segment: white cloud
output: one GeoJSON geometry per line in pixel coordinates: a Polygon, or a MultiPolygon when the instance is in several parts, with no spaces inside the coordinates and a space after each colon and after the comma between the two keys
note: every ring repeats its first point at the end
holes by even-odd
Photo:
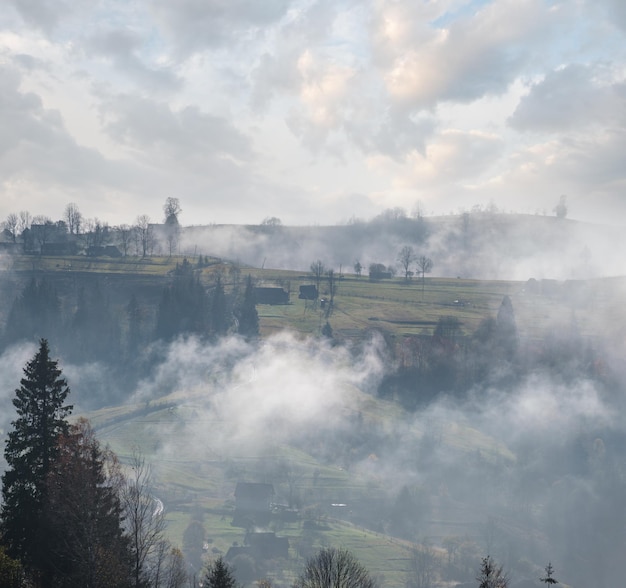
{"type": "Polygon", "coordinates": [[[508,122],[516,129],[549,132],[580,132],[590,127],[614,125],[626,123],[626,85],[623,80],[614,81],[612,73],[601,66],[594,67],[572,64],[561,69],[550,72],[539,82],[532,85],[528,94],[523,97],[508,122]]]}
{"type": "Polygon", "coordinates": [[[255,222],[270,214],[298,223],[331,222],[344,219],[354,197],[369,214],[383,207],[412,206],[417,198],[425,199],[431,212],[446,212],[459,206],[492,200],[507,209],[527,209],[529,199],[550,208],[555,194],[568,193],[573,201],[594,194],[609,207],[619,200],[625,177],[613,150],[622,149],[625,57],[623,3],[613,0],[575,2],[532,0],[443,0],[425,3],[408,0],[275,0],[255,3],[188,0],[175,3],[161,0],[69,2],[52,11],[44,1],[11,2],[0,17],[0,63],[12,70],[3,87],[5,132],[3,137],[1,218],[20,205],[57,218],[69,198],[111,222],[128,222],[140,212],[160,211],[162,199],[175,193],[197,222],[228,221],[255,222]],[[12,100],[20,104],[14,115],[6,106],[12,100]]]}

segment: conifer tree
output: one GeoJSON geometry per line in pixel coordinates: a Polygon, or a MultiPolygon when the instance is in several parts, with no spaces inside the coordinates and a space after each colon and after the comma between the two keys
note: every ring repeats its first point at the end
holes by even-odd
{"type": "Polygon", "coordinates": [[[41,339],[38,353],[25,365],[24,374],[13,401],[18,417],[11,423],[13,428],[9,431],[4,454],[8,467],[2,477],[1,533],[8,555],[21,561],[30,572],[40,573],[43,587],[49,585],[46,579],[52,575],[47,573],[52,563],[49,558],[50,548],[49,520],[46,509],[47,498],[46,479],[59,452],[58,439],[69,431],[67,418],[73,407],[65,404],[69,389],[57,362],[51,359],[47,340],[41,339]]]}
{"type": "Polygon", "coordinates": [[[124,535],[122,509],[120,495],[123,479],[117,458],[109,449],[102,449],[87,419],[82,419],[70,427],[69,433],[60,438],[58,456],[52,467],[47,480],[49,518],[51,522],[51,534],[54,539],[52,549],[58,585],[92,588],[124,586],[130,576],[130,557],[129,540],[124,535]]]}
{"type": "Polygon", "coordinates": [[[252,279],[250,275],[247,276],[243,300],[239,310],[239,323],[238,332],[247,337],[253,337],[259,335],[259,319],[256,307],[256,298],[252,279]]]}
{"type": "Polygon", "coordinates": [[[540,579],[540,581],[546,584],[554,585],[560,583],[553,577],[554,571],[553,567],[551,563],[552,562],[549,562],[545,569],[546,575],[545,577],[540,579]]]}
{"type": "Polygon", "coordinates": [[[502,566],[498,566],[490,556],[488,556],[482,559],[480,574],[477,578],[479,584],[479,588],[507,588],[509,583],[508,576],[503,570],[502,566]]]}
{"type": "Polygon", "coordinates": [[[210,588],[237,588],[238,585],[233,574],[228,565],[220,555],[213,563],[209,565],[207,572],[204,579],[204,585],[210,588]]]}
{"type": "Polygon", "coordinates": [[[221,276],[218,275],[214,292],[211,301],[210,317],[212,334],[216,336],[223,336],[228,332],[229,325],[226,296],[221,280],[221,276]]]}

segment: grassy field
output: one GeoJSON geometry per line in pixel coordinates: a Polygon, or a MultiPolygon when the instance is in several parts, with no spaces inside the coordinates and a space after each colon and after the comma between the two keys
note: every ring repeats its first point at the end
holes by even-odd
{"type": "MultiPolygon", "coordinates": [[[[353,551],[363,564],[383,577],[387,586],[404,586],[414,544],[363,528],[346,520],[351,517],[344,511],[366,507],[371,501],[373,505],[384,491],[384,481],[320,461],[303,450],[288,446],[278,446],[240,453],[234,448],[226,454],[205,448],[203,459],[178,452],[175,456],[162,449],[175,439],[181,427],[193,422],[197,398],[178,393],[175,397],[164,398],[158,403],[102,409],[87,415],[97,429],[98,437],[118,454],[123,463],[129,464],[134,451],[139,451],[153,467],[156,494],[166,504],[167,532],[172,541],[180,545],[187,525],[200,514],[207,535],[208,557],[225,552],[234,544],[243,545],[246,529],[233,525],[234,491],[238,480],[272,482],[283,500],[288,491],[288,482],[275,472],[277,464],[288,464],[294,473],[294,488],[302,503],[300,517],[294,522],[273,518],[270,528],[290,541],[289,561],[271,574],[281,582],[289,582],[297,572],[305,557],[321,546],[340,545],[353,551]],[[348,506],[332,506],[337,503],[348,506]]],[[[506,459],[514,458],[497,442],[466,426],[450,423],[441,429],[443,443],[457,451],[469,454],[476,451],[506,459]]],[[[402,418],[403,412],[397,405],[362,394],[361,402],[367,416],[375,417],[392,428],[396,420],[402,418]]],[[[229,430],[230,422],[205,423],[209,428],[229,430]]],[[[413,433],[416,442],[425,433],[417,425],[413,433]]]]}
{"type": "MultiPolygon", "coordinates": [[[[245,529],[231,525],[235,486],[238,480],[267,480],[267,463],[289,462],[300,474],[296,489],[305,502],[301,518],[295,522],[275,521],[275,530],[290,539],[290,564],[279,572],[286,581],[293,576],[303,554],[320,545],[335,544],[350,548],[367,567],[383,575],[388,586],[403,586],[412,544],[347,523],[340,510],[329,505],[338,502],[365,502],[380,492],[382,483],[319,461],[301,449],[275,446],[272,455],[214,451],[207,447],[202,460],[185,454],[169,455],[162,448],[176,439],[178,427],[193,420],[196,400],[191,394],[179,393],[174,397],[163,398],[157,403],[104,408],[87,415],[97,429],[99,438],[116,452],[126,464],[136,449],[153,465],[157,492],[166,504],[169,536],[181,546],[183,534],[194,513],[201,512],[209,546],[208,555],[226,552],[233,543],[243,544],[245,529]],[[304,521],[317,521],[313,531],[304,521]]],[[[290,293],[289,305],[257,305],[263,337],[287,329],[304,336],[319,334],[327,319],[339,341],[360,342],[376,329],[388,338],[431,334],[441,316],[457,317],[463,333],[470,336],[485,317],[495,317],[504,296],[511,297],[521,341],[530,344],[574,323],[582,335],[592,340],[607,330],[618,334],[626,332],[625,316],[621,309],[626,280],[619,278],[574,283],[486,281],[429,277],[424,281],[397,278],[375,282],[349,274],[340,278],[333,311],[328,317],[319,304],[298,299],[298,286],[313,283],[311,276],[302,272],[241,267],[237,274],[229,264],[214,260],[200,271],[200,280],[210,288],[217,271],[223,275],[227,291],[234,287],[234,280],[250,273],[259,285],[282,287],[290,293]]],[[[63,295],[70,296],[81,276],[95,276],[113,287],[112,304],[118,305],[120,316],[131,292],[137,290],[155,305],[171,271],[181,259],[160,258],[140,259],[41,258],[15,257],[11,268],[22,281],[34,276],[48,275],[64,286],[63,295]]],[[[461,453],[479,451],[484,455],[506,460],[514,459],[505,446],[460,423],[445,423],[440,431],[444,444],[461,453]]],[[[398,406],[370,397],[361,398],[363,413],[390,425],[404,415],[398,406]]],[[[205,423],[205,427],[228,427],[228,423],[205,423]]],[[[285,494],[285,480],[273,481],[285,494]]],[[[417,429],[413,433],[417,441],[425,432],[417,429]]],[[[325,283],[321,285],[322,296],[327,295],[325,283]]]]}
{"type": "MultiPolygon", "coordinates": [[[[452,316],[458,318],[463,333],[470,335],[484,318],[495,316],[505,294],[511,298],[521,339],[541,340],[557,326],[571,325],[573,319],[583,336],[592,338],[610,322],[615,327],[615,319],[623,315],[619,310],[626,283],[624,278],[558,283],[547,281],[532,283],[427,277],[424,282],[416,277],[408,282],[398,277],[388,280],[374,281],[351,274],[340,276],[333,310],[330,316],[317,304],[298,299],[299,285],[314,283],[310,274],[294,271],[240,267],[212,258],[207,266],[198,271],[201,281],[210,287],[219,271],[227,290],[234,287],[234,278],[240,281],[250,273],[258,285],[282,287],[290,293],[290,303],[286,305],[258,305],[262,334],[267,335],[287,328],[302,334],[318,334],[328,319],[338,339],[360,340],[374,329],[395,337],[431,334],[441,316],[452,316]]],[[[111,291],[111,303],[117,306],[120,317],[133,291],[154,307],[172,271],[183,259],[174,257],[127,258],[49,257],[17,256],[12,258],[11,269],[23,281],[34,275],[49,277],[57,283],[62,296],[71,296],[81,278],[98,277],[111,291]]],[[[328,297],[327,284],[322,281],[319,295],[328,297]]]]}

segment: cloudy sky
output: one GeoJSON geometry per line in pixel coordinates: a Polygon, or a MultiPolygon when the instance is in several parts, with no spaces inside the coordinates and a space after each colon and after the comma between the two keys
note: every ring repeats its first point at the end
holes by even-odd
{"type": "Polygon", "coordinates": [[[112,224],[131,222],[141,213],[162,221],[162,206],[168,195],[181,199],[183,224],[256,223],[274,215],[287,224],[324,224],[371,217],[391,206],[440,215],[491,203],[506,211],[551,214],[561,195],[567,195],[570,218],[626,224],[626,3],[622,0],[51,0],[4,0],[0,18],[0,218],[23,209],[59,220],[67,203],[76,202],[85,217],[97,217],[112,224]]]}

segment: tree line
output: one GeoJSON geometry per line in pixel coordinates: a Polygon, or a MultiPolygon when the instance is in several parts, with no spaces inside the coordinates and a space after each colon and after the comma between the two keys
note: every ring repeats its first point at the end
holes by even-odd
{"type": "Polygon", "coordinates": [[[177,267],[162,289],[156,305],[131,290],[126,305],[114,307],[110,301],[113,286],[104,284],[97,278],[83,278],[75,282],[74,291],[61,297],[52,282],[45,278],[28,280],[10,305],[0,340],[2,348],[23,341],[36,341],[42,337],[55,342],[55,347],[69,360],[76,363],[99,362],[116,366],[121,382],[109,382],[112,391],[117,388],[120,394],[125,391],[124,382],[130,384],[145,372],[146,350],[153,343],[191,335],[213,341],[230,334],[253,338],[259,335],[259,323],[253,278],[249,275],[240,281],[238,271],[234,271],[232,281],[227,290],[221,275],[217,274],[212,283],[201,282],[197,266],[184,259],[177,267]]]}
{"type": "Polygon", "coordinates": [[[21,244],[25,253],[56,253],[75,254],[82,250],[88,255],[100,255],[106,246],[111,245],[119,250],[122,256],[132,255],[144,257],[158,253],[165,253],[171,256],[177,252],[182,229],[179,220],[182,209],[178,198],[168,197],[163,206],[163,221],[157,226],[147,214],[138,215],[132,224],[124,223],[114,226],[95,218],[85,218],[76,203],[69,203],[65,208],[61,219],[55,221],[46,215],[32,215],[27,211],[9,213],[1,225],[6,238],[15,245],[21,244]]]}

